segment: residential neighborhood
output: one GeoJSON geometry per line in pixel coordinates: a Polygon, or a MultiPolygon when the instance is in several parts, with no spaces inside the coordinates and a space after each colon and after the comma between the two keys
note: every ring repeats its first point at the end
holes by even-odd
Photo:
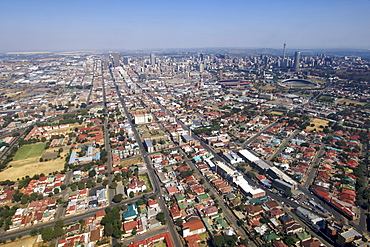
{"type": "MultiPolygon", "coordinates": [[[[0,246],[11,244],[35,246],[201,246],[313,246],[370,246],[368,222],[370,204],[368,162],[370,139],[369,81],[353,78],[344,72],[351,70],[368,71],[369,60],[358,57],[314,55],[302,56],[298,71],[282,64],[281,56],[265,55],[237,56],[195,52],[170,54],[139,54],[133,55],[116,53],[79,53],[57,56],[53,54],[13,56],[5,56],[0,59],[1,77],[0,198],[0,246]]],[[[283,64],[292,64],[296,58],[291,57],[283,64]]]]}

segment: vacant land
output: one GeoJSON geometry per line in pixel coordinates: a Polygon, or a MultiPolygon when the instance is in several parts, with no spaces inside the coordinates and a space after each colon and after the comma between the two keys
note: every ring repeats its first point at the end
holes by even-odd
{"type": "Polygon", "coordinates": [[[86,125],[81,125],[77,123],[73,123],[75,124],[69,124],[69,127],[62,128],[56,129],[55,129],[47,132],[49,133],[53,133],[61,131],[75,131],[73,130],[77,127],[86,127],[86,125]]]}
{"type": "Polygon", "coordinates": [[[277,115],[281,116],[285,113],[282,112],[274,111],[269,112],[273,115],[277,115]]]}
{"type": "Polygon", "coordinates": [[[37,143],[35,144],[21,146],[16,154],[13,159],[15,161],[31,158],[37,157],[41,156],[44,150],[45,144],[46,143],[37,143]]]}
{"type": "Polygon", "coordinates": [[[315,130],[319,131],[323,131],[323,129],[327,126],[328,126],[329,121],[317,118],[312,118],[310,122],[310,125],[306,128],[309,130],[317,129],[315,130]]]}
{"type": "Polygon", "coordinates": [[[130,158],[120,162],[120,165],[123,167],[129,166],[142,163],[143,161],[141,157],[137,157],[139,158],[130,158]]]}
{"type": "MultiPolygon", "coordinates": [[[[6,180],[8,179],[14,181],[27,175],[31,177],[36,174],[44,173],[46,175],[55,171],[59,171],[63,170],[66,156],[69,152],[65,151],[60,154],[61,158],[58,158],[42,162],[38,162],[41,156],[42,158],[43,152],[35,157],[28,158],[14,161],[11,161],[8,168],[0,173],[0,181],[6,180]]],[[[54,154],[49,151],[56,151],[52,149],[53,150],[48,150],[43,153],[47,154],[54,154]]],[[[44,151],[43,147],[41,151],[44,151]]],[[[58,148],[54,148],[57,150],[58,148]]]]}
{"type": "Polygon", "coordinates": [[[367,103],[365,102],[361,102],[348,99],[342,98],[335,101],[337,102],[335,103],[342,104],[345,102],[347,106],[348,105],[351,104],[351,103],[357,105],[364,105],[367,103]]]}
{"type": "Polygon", "coordinates": [[[36,244],[37,236],[35,237],[27,237],[23,239],[17,240],[13,242],[11,242],[1,245],[3,247],[26,247],[39,246],[36,244]]]}
{"type": "Polygon", "coordinates": [[[63,170],[65,161],[63,156],[62,160],[59,158],[57,159],[44,162],[35,162],[27,164],[15,166],[13,165],[0,173],[0,181],[3,181],[8,179],[12,181],[16,181],[18,177],[19,178],[25,177],[27,175],[31,177],[36,174],[44,173],[46,175],[55,171],[59,171],[63,170]]]}

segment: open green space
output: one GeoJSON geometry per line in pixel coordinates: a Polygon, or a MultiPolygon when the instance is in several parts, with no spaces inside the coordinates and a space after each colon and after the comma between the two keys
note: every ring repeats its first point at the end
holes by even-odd
{"type": "Polygon", "coordinates": [[[13,160],[16,161],[24,159],[36,157],[41,156],[44,151],[44,146],[45,148],[46,143],[38,143],[34,144],[22,146],[21,146],[14,157],[13,160]]]}
{"type": "Polygon", "coordinates": [[[147,191],[151,191],[153,190],[152,187],[150,180],[148,176],[148,174],[142,174],[144,175],[139,175],[139,180],[144,180],[146,184],[147,190],[147,191]]]}

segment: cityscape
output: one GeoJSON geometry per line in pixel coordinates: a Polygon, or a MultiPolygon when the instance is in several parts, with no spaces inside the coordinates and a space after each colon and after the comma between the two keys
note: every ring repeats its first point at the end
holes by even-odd
{"type": "Polygon", "coordinates": [[[0,247],[109,247],[363,247],[370,246],[370,65],[368,0],[349,1],[345,0],[315,2],[279,1],[162,1],[52,1],[1,1],[0,51],[0,247]]]}

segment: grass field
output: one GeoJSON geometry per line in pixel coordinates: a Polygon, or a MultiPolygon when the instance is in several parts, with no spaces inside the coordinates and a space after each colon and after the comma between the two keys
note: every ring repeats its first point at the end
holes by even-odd
{"type": "Polygon", "coordinates": [[[21,146],[16,154],[13,159],[15,161],[41,156],[44,151],[44,148],[46,143],[37,143],[35,144],[21,146]]]}
{"type": "Polygon", "coordinates": [[[48,161],[44,162],[35,162],[27,164],[15,166],[10,163],[8,164],[13,166],[11,167],[10,167],[0,173],[0,181],[3,181],[8,179],[12,181],[16,181],[18,177],[19,178],[25,177],[27,175],[31,177],[36,174],[45,173],[43,174],[48,175],[50,173],[55,171],[59,171],[63,170],[65,161],[63,156],[63,159],[58,158],[58,159],[48,161]]]}
{"type": "Polygon", "coordinates": [[[323,129],[326,127],[324,126],[328,126],[329,121],[317,118],[312,118],[310,122],[310,125],[305,129],[311,130],[316,129],[318,131],[323,131],[323,129]],[[314,124],[314,125],[312,128],[311,125],[314,124]],[[325,127],[323,128],[319,128],[321,127],[319,126],[325,127]]]}
{"type": "Polygon", "coordinates": [[[40,157],[44,154],[41,153],[39,156],[20,160],[12,161],[8,164],[8,168],[1,172],[0,173],[0,182],[8,179],[14,181],[27,175],[31,177],[36,174],[44,173],[46,175],[55,171],[59,171],[63,170],[65,161],[65,156],[70,152],[66,151],[60,154],[62,158],[57,158],[49,161],[39,162],[40,157]]]}
{"type": "Polygon", "coordinates": [[[284,113],[282,112],[275,111],[271,111],[270,114],[282,116],[284,113]]]}
{"type": "Polygon", "coordinates": [[[147,191],[152,191],[152,186],[150,182],[149,178],[147,174],[143,175],[139,175],[139,180],[144,180],[146,184],[147,188],[147,191]]]}
{"type": "Polygon", "coordinates": [[[367,104],[365,102],[361,102],[348,99],[342,98],[337,100],[336,99],[336,103],[341,104],[343,104],[345,101],[347,106],[349,104],[352,103],[356,105],[363,105],[367,104]]]}

